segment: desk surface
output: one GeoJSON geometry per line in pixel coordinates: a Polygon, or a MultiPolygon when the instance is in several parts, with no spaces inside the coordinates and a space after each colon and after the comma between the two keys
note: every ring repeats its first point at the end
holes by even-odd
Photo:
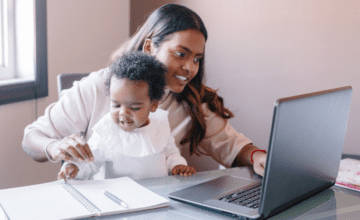
{"type": "MultiPolygon", "coordinates": [[[[334,186],[316,195],[309,200],[306,200],[274,216],[270,219],[333,219],[357,219],[360,214],[360,193],[334,186]]],[[[138,183],[158,194],[166,198],[169,193],[178,190],[218,177],[225,175],[231,175],[249,179],[261,180],[250,168],[233,168],[228,169],[200,172],[195,175],[190,177],[172,176],[150,179],[139,180],[138,183]]],[[[223,215],[215,212],[209,211],[189,205],[174,201],[169,199],[170,203],[170,207],[151,210],[108,216],[87,219],[89,220],[102,219],[111,220],[119,219],[122,220],[138,220],[159,219],[163,220],[167,219],[171,220],[194,219],[216,220],[221,219],[235,219],[235,218],[223,215]]]]}

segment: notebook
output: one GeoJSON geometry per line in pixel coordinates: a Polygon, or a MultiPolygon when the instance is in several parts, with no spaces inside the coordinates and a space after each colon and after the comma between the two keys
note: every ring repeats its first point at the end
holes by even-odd
{"type": "Polygon", "coordinates": [[[345,158],[347,159],[342,159],[340,163],[339,173],[337,177],[335,185],[341,187],[353,190],[360,192],[360,160],[358,160],[350,158],[345,158]]]}
{"type": "Polygon", "coordinates": [[[196,206],[247,219],[256,219],[270,217],[334,185],[338,173],[345,136],[351,100],[352,88],[350,86],[323,91],[279,99],[275,103],[267,158],[264,177],[260,182],[229,176],[224,176],[178,191],[168,194],[169,198],[196,206]],[[240,204],[248,202],[239,201],[244,197],[252,201],[246,205],[240,204]],[[261,185],[259,190],[255,190],[249,194],[247,190],[255,187],[261,185]],[[258,196],[258,201],[254,200],[254,196],[258,196]]]}
{"type": "Polygon", "coordinates": [[[41,184],[0,190],[0,205],[10,220],[15,220],[31,219],[38,220],[65,219],[71,219],[116,214],[157,208],[169,206],[169,201],[140,185],[128,177],[121,177],[123,178],[100,180],[82,181],[70,180],[66,183],[62,180],[41,184]],[[127,204],[129,208],[124,208],[104,195],[103,189],[107,191],[119,198],[127,204]]]}

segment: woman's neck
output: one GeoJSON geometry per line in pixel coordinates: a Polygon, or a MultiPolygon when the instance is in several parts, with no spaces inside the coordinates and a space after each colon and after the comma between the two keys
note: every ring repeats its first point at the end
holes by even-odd
{"type": "Polygon", "coordinates": [[[160,105],[169,95],[171,91],[171,90],[167,88],[165,89],[164,90],[164,94],[162,98],[159,102],[160,105]]]}

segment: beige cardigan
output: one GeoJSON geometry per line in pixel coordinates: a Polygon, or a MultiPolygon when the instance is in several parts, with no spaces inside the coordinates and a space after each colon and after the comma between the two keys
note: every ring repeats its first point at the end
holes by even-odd
{"type": "MultiPolygon", "coordinates": [[[[109,69],[105,68],[91,74],[87,77],[83,78],[80,82],[75,82],[72,88],[67,90],[63,90],[61,98],[58,102],[50,104],[46,109],[44,116],[39,117],[38,120],[29,125],[25,128],[24,137],[31,132],[37,130],[45,134],[50,138],[49,143],[55,140],[60,139],[75,133],[78,134],[82,131],[87,131],[85,138],[87,140],[92,136],[92,128],[103,116],[109,112],[110,106],[110,99],[106,90],[105,83],[109,69]]],[[[205,117],[207,128],[204,140],[201,142],[200,147],[206,154],[210,156],[216,161],[226,167],[230,167],[242,147],[252,142],[243,135],[235,131],[233,127],[229,125],[228,121],[211,112],[205,103],[202,105],[206,118],[205,117]]],[[[183,156],[188,160],[189,166],[194,166],[196,169],[200,161],[200,166],[207,166],[205,162],[201,162],[206,156],[199,157],[195,155],[189,157],[189,144],[179,145],[190,125],[191,120],[185,108],[175,100],[171,93],[167,92],[160,103],[159,108],[169,111],[169,121],[171,129],[171,133],[175,139],[176,144],[183,156]]],[[[204,168],[198,168],[198,170],[204,170],[204,168]]]]}

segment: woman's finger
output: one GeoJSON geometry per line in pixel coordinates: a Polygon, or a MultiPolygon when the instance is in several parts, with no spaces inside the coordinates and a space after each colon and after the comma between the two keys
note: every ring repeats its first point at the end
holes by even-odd
{"type": "Polygon", "coordinates": [[[89,159],[92,161],[94,161],[94,157],[90,148],[88,144],[86,143],[83,147],[83,148],[87,154],[89,159]]]}
{"type": "Polygon", "coordinates": [[[81,137],[77,136],[79,135],[74,135],[72,138],[78,143],[75,147],[78,152],[79,152],[86,162],[90,162],[92,160],[93,162],[93,156],[91,151],[88,145],[85,140],[81,137]]]}
{"type": "Polygon", "coordinates": [[[84,159],[81,154],[80,154],[76,148],[76,146],[79,144],[74,139],[70,138],[65,138],[64,137],[63,142],[60,147],[61,151],[64,152],[65,152],[71,156],[75,161],[82,162],[84,161],[84,159]]]}
{"type": "Polygon", "coordinates": [[[74,148],[77,152],[78,153],[79,153],[85,162],[90,162],[90,157],[89,157],[87,152],[84,148],[84,146],[78,143],[74,148]]]}
{"type": "Polygon", "coordinates": [[[71,156],[64,151],[61,151],[59,148],[56,153],[55,152],[57,159],[58,160],[62,160],[70,163],[74,161],[73,160],[71,156]]]}
{"type": "Polygon", "coordinates": [[[81,137],[77,135],[73,134],[74,135],[68,136],[77,142],[82,145],[85,145],[86,143],[86,141],[81,137]]]}

